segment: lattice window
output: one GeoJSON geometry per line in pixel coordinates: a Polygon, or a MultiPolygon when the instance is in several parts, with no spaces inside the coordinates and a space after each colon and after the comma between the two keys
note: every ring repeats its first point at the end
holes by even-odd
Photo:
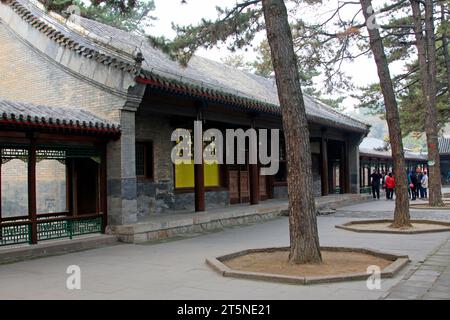
{"type": "Polygon", "coordinates": [[[24,149],[6,148],[5,149],[1,149],[1,154],[2,164],[4,164],[14,159],[18,159],[23,161],[26,162],[28,161],[28,150],[24,149]]]}
{"type": "Polygon", "coordinates": [[[144,143],[136,143],[135,150],[135,154],[136,176],[138,177],[150,179],[154,178],[153,177],[153,146],[151,142],[146,142],[144,143]]]}
{"type": "Polygon", "coordinates": [[[42,150],[36,150],[36,155],[38,162],[39,160],[48,159],[62,160],[66,159],[66,151],[62,150],[40,149],[42,150]]]}
{"type": "Polygon", "coordinates": [[[32,227],[28,224],[22,224],[24,225],[4,226],[0,226],[0,246],[6,245],[26,243],[29,243],[31,231],[30,228],[32,227]]]}
{"type": "Polygon", "coordinates": [[[145,171],[146,153],[146,148],[145,144],[139,143],[137,143],[136,146],[136,175],[139,176],[145,176],[145,171]]]}

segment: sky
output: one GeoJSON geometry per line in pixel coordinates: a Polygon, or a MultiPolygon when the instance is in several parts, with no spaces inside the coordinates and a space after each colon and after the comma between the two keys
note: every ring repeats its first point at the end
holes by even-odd
{"type": "MultiPolygon", "coordinates": [[[[172,38],[176,35],[172,28],[172,22],[181,25],[196,24],[203,18],[209,18],[214,19],[217,15],[215,7],[219,5],[222,7],[226,6],[231,7],[236,3],[236,0],[188,0],[186,4],[181,4],[181,0],[154,0],[156,8],[152,15],[157,17],[157,20],[153,22],[153,26],[146,31],[155,36],[163,35],[168,38],[172,38]]],[[[343,68],[356,84],[363,85],[378,82],[378,78],[375,64],[372,57],[360,57],[354,61],[344,63],[343,68]]],[[[330,0],[325,4],[312,10],[305,4],[296,14],[302,14],[304,20],[312,22],[322,19],[329,16],[330,12],[338,6],[338,0],[330,0]]],[[[219,61],[232,53],[223,47],[209,50],[200,49],[196,54],[213,60],[219,61]]],[[[358,102],[351,98],[347,98],[344,103],[347,111],[352,111],[354,105],[358,102]]],[[[253,61],[255,57],[253,50],[249,50],[241,52],[248,61],[253,61]]],[[[360,6],[351,6],[353,7],[343,11],[343,14],[352,15],[360,6]]],[[[265,37],[265,34],[259,34],[255,46],[265,37]]],[[[401,66],[393,66],[393,74],[401,70],[401,66]]],[[[374,3],[380,5],[385,1],[375,0],[374,3]]],[[[320,81],[317,84],[322,90],[320,81]]]]}

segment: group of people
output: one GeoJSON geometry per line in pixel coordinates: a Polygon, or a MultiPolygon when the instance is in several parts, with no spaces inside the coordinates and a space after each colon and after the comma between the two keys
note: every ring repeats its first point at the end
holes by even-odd
{"type": "Polygon", "coordinates": [[[412,171],[408,174],[409,193],[411,200],[415,200],[420,197],[421,198],[427,198],[428,192],[427,193],[428,185],[428,177],[427,172],[422,172],[422,171],[417,174],[416,172],[412,171]]]}
{"type": "MultiPolygon", "coordinates": [[[[374,199],[380,199],[380,187],[382,186],[386,191],[386,199],[392,200],[394,195],[396,183],[395,179],[392,172],[385,174],[384,172],[380,173],[376,168],[370,176],[370,184],[372,188],[372,194],[374,199]]],[[[414,171],[410,171],[408,174],[408,183],[409,187],[408,190],[411,200],[415,200],[420,197],[421,198],[427,198],[428,181],[428,177],[427,172],[421,170],[418,174],[414,171]]]]}

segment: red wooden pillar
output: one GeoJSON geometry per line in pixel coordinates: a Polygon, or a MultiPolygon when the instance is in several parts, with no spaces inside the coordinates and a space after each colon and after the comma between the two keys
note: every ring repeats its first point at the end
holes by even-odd
{"type": "MultiPolygon", "coordinates": [[[[259,164],[255,163],[253,164],[249,164],[250,184],[250,203],[251,205],[255,205],[259,203],[259,170],[258,165],[259,164]]],[[[249,150],[253,151],[256,155],[258,150],[257,143],[258,145],[258,143],[256,140],[256,146],[254,145],[249,145],[249,150]]],[[[253,120],[250,128],[255,129],[255,126],[253,120]]],[[[251,144],[251,139],[249,139],[249,144],[251,144]]],[[[250,161],[250,153],[249,155],[249,163],[250,161]]]]}
{"type": "Polygon", "coordinates": [[[257,164],[251,164],[249,165],[250,177],[250,205],[254,205],[259,203],[259,169],[257,164]]]}
{"type": "Polygon", "coordinates": [[[339,173],[339,182],[340,192],[341,194],[346,193],[346,177],[347,173],[346,168],[346,153],[345,142],[342,142],[341,147],[340,154],[339,173]]]}
{"type": "Polygon", "coordinates": [[[106,228],[108,224],[107,200],[107,162],[106,149],[106,145],[101,146],[101,152],[100,175],[100,209],[102,216],[102,233],[105,233],[106,228]]]}
{"type": "Polygon", "coordinates": [[[322,137],[321,142],[321,168],[322,166],[321,182],[322,196],[328,195],[329,193],[329,186],[328,165],[327,144],[328,143],[326,139],[322,137]]]}
{"type": "MultiPolygon", "coordinates": [[[[194,164],[194,174],[195,208],[195,212],[200,212],[205,211],[205,196],[204,173],[203,148],[203,137],[202,126],[201,124],[195,127],[194,134],[194,148],[200,145],[201,147],[201,156],[196,157],[194,156],[195,163],[194,164]]],[[[200,121],[202,120],[202,115],[200,110],[197,115],[197,120],[200,121]]]]}
{"type": "Polygon", "coordinates": [[[360,163],[359,178],[359,183],[360,191],[362,187],[363,189],[363,181],[364,171],[364,167],[361,163],[361,160],[360,163]]]}
{"type": "Polygon", "coordinates": [[[345,140],[343,148],[344,152],[344,169],[345,173],[344,180],[344,188],[345,188],[343,193],[351,193],[351,181],[350,170],[349,155],[349,151],[348,142],[346,141],[345,140]]]}
{"type": "Polygon", "coordinates": [[[37,216],[36,193],[36,142],[34,138],[30,138],[30,144],[28,152],[28,204],[29,218],[31,222],[31,244],[37,244],[38,239],[37,234],[37,216]]]}

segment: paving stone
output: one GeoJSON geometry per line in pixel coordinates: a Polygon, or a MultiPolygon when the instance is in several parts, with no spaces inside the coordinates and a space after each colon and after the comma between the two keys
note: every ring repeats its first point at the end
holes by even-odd
{"type": "Polygon", "coordinates": [[[442,299],[449,300],[450,298],[450,293],[443,293],[433,291],[428,293],[423,296],[423,299],[442,299]]]}
{"type": "Polygon", "coordinates": [[[450,287],[446,285],[435,284],[430,290],[430,292],[440,292],[450,294],[450,287]]]}
{"type": "Polygon", "coordinates": [[[433,276],[419,275],[413,274],[412,276],[408,278],[408,280],[413,281],[421,281],[430,283],[430,285],[436,281],[438,277],[438,275],[433,276]]]}
{"type": "Polygon", "coordinates": [[[438,277],[441,273],[441,272],[429,270],[424,270],[421,268],[414,273],[415,276],[436,277],[438,277]]]}
{"type": "MultiPolygon", "coordinates": [[[[29,260],[7,265],[0,265],[0,299],[31,299],[37,296],[43,299],[202,299],[312,299],[318,298],[377,299],[383,296],[387,299],[416,299],[425,297],[438,299],[445,299],[443,291],[447,286],[449,266],[424,265],[417,262],[425,260],[432,252],[449,238],[448,233],[432,233],[425,235],[411,235],[406,238],[402,235],[357,234],[336,229],[334,225],[371,216],[376,218],[385,217],[392,217],[394,203],[383,203],[379,201],[376,208],[372,202],[365,204],[357,204],[359,217],[351,210],[345,212],[340,211],[331,216],[318,216],[318,226],[321,245],[330,246],[365,247],[376,250],[408,255],[412,261],[401,273],[394,278],[382,282],[383,290],[366,290],[365,281],[320,285],[300,286],[239,279],[224,278],[209,268],[205,263],[205,258],[222,255],[250,248],[285,246],[289,244],[288,221],[286,217],[259,224],[226,229],[216,233],[210,233],[174,241],[169,241],[143,245],[126,244],[42,259],[29,260]],[[74,264],[79,265],[82,271],[82,290],[74,293],[66,290],[67,267],[74,264]],[[401,280],[409,270],[418,271],[433,271],[441,273],[434,284],[430,279],[431,272],[422,272],[417,275],[415,280],[401,280]],[[402,285],[398,291],[397,283],[402,285]],[[429,288],[424,287],[429,282],[429,288]]],[[[413,211],[412,217],[441,218],[440,213],[413,211]]]]}
{"type": "Polygon", "coordinates": [[[415,294],[413,294],[406,292],[398,292],[396,291],[389,294],[386,299],[391,300],[393,299],[398,300],[416,300],[422,297],[415,294]]]}
{"type": "Polygon", "coordinates": [[[398,286],[397,286],[393,292],[401,292],[411,294],[413,294],[419,297],[420,296],[426,293],[429,287],[421,287],[409,285],[408,283],[403,283],[398,286]]]}
{"type": "Polygon", "coordinates": [[[430,288],[430,283],[429,281],[425,281],[411,280],[413,281],[407,280],[406,282],[408,286],[416,287],[427,288],[427,289],[430,288]]]}

